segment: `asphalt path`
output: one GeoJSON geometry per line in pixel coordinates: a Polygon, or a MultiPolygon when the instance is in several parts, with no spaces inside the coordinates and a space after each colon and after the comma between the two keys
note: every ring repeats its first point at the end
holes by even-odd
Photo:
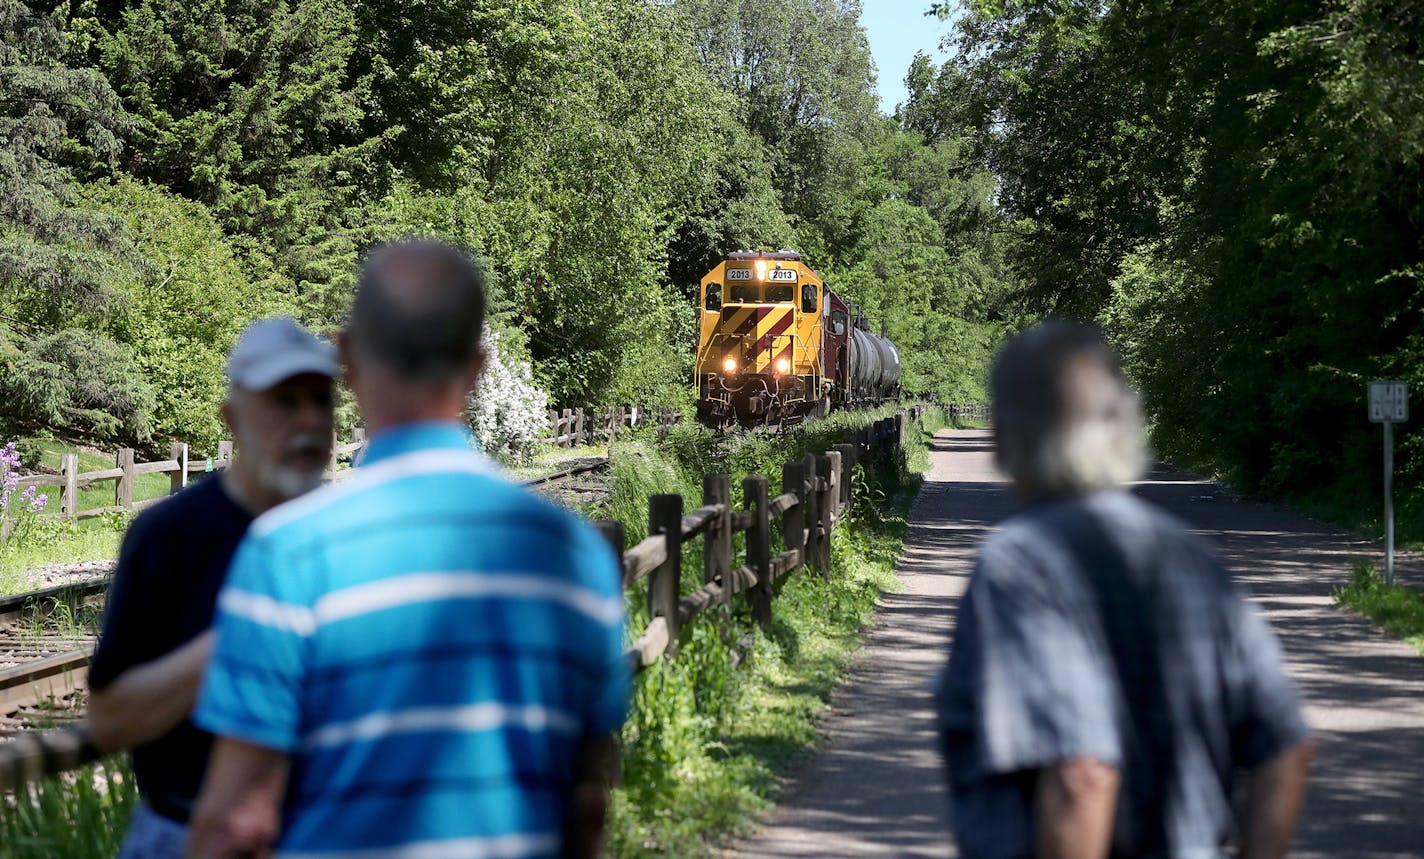
{"type": "MultiPolygon", "coordinates": [[[[987,431],[941,431],[931,452],[931,470],[911,512],[909,533],[897,571],[904,590],[883,597],[848,682],[833,698],[821,745],[788,783],[785,798],[754,835],[727,852],[736,857],[948,857],[955,856],[933,723],[932,685],[947,656],[955,607],[966,585],[978,542],[1015,507],[994,465],[987,431]]],[[[1352,558],[1380,555],[1379,546],[1280,508],[1241,500],[1220,485],[1159,466],[1135,491],[1169,510],[1216,543],[1241,582],[1248,586],[1286,650],[1289,671],[1305,696],[1308,720],[1321,746],[1293,856],[1375,859],[1424,856],[1424,656],[1382,634],[1372,623],[1333,607],[1330,590],[1349,579],[1352,558]]],[[[1419,559],[1407,558],[1397,572],[1403,581],[1424,586],[1419,559]]]]}

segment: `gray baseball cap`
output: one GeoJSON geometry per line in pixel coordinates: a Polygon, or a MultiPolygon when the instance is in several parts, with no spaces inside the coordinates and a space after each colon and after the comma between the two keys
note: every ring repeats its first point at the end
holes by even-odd
{"type": "Polygon", "coordinates": [[[265,390],[287,379],[300,374],[313,373],[335,378],[341,375],[333,347],[314,336],[290,317],[275,317],[255,322],[245,330],[229,356],[226,373],[231,384],[250,390],[265,390]]]}

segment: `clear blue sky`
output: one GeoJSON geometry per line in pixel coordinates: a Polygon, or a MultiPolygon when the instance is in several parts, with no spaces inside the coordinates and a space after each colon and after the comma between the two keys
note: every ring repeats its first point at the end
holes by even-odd
{"type": "Polygon", "coordinates": [[[930,0],[865,0],[861,23],[866,30],[877,69],[881,111],[892,114],[896,105],[908,98],[903,80],[915,53],[922,50],[938,63],[948,56],[939,50],[939,43],[951,24],[923,15],[930,8],[930,0]]]}

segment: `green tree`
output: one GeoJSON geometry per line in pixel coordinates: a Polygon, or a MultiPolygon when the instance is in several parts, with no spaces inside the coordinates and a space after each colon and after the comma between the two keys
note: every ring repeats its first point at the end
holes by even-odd
{"type": "Polygon", "coordinates": [[[879,117],[874,94],[875,73],[865,33],[858,23],[862,6],[857,0],[678,0],[673,4],[691,32],[701,62],[716,83],[735,98],[735,119],[762,143],[771,172],[772,189],[795,228],[797,248],[824,265],[855,242],[852,223],[863,202],[857,180],[866,157],[865,148],[879,117]]]}
{"type": "MultiPolygon", "coordinates": [[[[1164,452],[1228,472],[1245,487],[1300,497],[1365,497],[1373,442],[1360,414],[1365,381],[1386,375],[1419,380],[1424,307],[1421,260],[1424,67],[1417,62],[1424,12],[1416,5],[1354,0],[1260,0],[1081,4],[1010,0],[972,3],[958,30],[956,71],[941,84],[964,98],[941,100],[915,122],[969,129],[977,151],[1003,185],[998,200],[1024,233],[1015,258],[1031,307],[1103,319],[1126,353],[1156,424],[1155,440],[1164,452]]],[[[1417,487],[1424,476],[1424,441],[1406,431],[1399,464],[1417,487]]]]}
{"type": "Polygon", "coordinates": [[[369,82],[348,75],[358,36],[350,5],[330,0],[259,2],[252,0],[143,0],[96,12],[100,28],[92,52],[136,120],[123,166],[128,172],[207,205],[248,256],[270,258],[276,267],[271,287],[284,290],[309,321],[330,323],[340,317],[353,276],[357,255],[366,242],[364,203],[369,197],[373,165],[383,137],[362,131],[369,82]]]}
{"type": "Polygon", "coordinates": [[[76,171],[101,171],[118,156],[125,116],[113,91],[98,72],[64,65],[65,39],[58,21],[11,0],[0,0],[0,138],[7,142],[0,149],[0,420],[13,430],[54,429],[138,439],[147,438],[151,393],[133,364],[131,354],[99,331],[119,303],[112,282],[116,269],[134,257],[119,221],[81,205],[75,189],[76,171]]]}
{"type": "MultiPolygon", "coordinates": [[[[386,208],[392,215],[387,234],[427,233],[454,238],[486,255],[498,284],[495,306],[504,319],[524,326],[541,384],[560,402],[600,401],[645,371],[628,343],[656,343],[663,353],[691,346],[670,341],[665,290],[669,244],[675,232],[706,196],[721,158],[724,98],[698,66],[688,41],[667,9],[632,0],[569,0],[559,3],[510,6],[479,55],[440,66],[441,89],[465,92],[485,107],[481,147],[464,146],[456,138],[427,144],[435,151],[456,151],[455,162],[441,169],[462,177],[452,191],[403,182],[386,208]],[[489,76],[477,70],[498,67],[506,56],[515,64],[489,76]]],[[[480,20],[484,3],[471,3],[470,20],[480,20]]]]}
{"type": "Polygon", "coordinates": [[[131,351],[136,367],[153,390],[151,418],[153,436],[180,440],[211,449],[225,435],[218,410],[226,391],[225,358],[241,330],[255,318],[290,311],[279,294],[264,289],[262,282],[243,267],[241,257],[206,207],[132,178],[87,187],[84,195],[98,208],[123,220],[145,262],[124,268],[113,283],[124,301],[105,329],[107,334],[131,351]]]}

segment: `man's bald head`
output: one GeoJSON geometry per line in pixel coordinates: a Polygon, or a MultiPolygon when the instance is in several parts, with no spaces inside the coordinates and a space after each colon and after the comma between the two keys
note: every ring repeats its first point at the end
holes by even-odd
{"type": "Polygon", "coordinates": [[[413,381],[450,382],[468,373],[480,354],[480,341],[484,318],[484,274],[478,265],[461,251],[441,243],[421,241],[384,246],[369,256],[362,270],[348,328],[350,347],[394,374],[413,381]]]}

